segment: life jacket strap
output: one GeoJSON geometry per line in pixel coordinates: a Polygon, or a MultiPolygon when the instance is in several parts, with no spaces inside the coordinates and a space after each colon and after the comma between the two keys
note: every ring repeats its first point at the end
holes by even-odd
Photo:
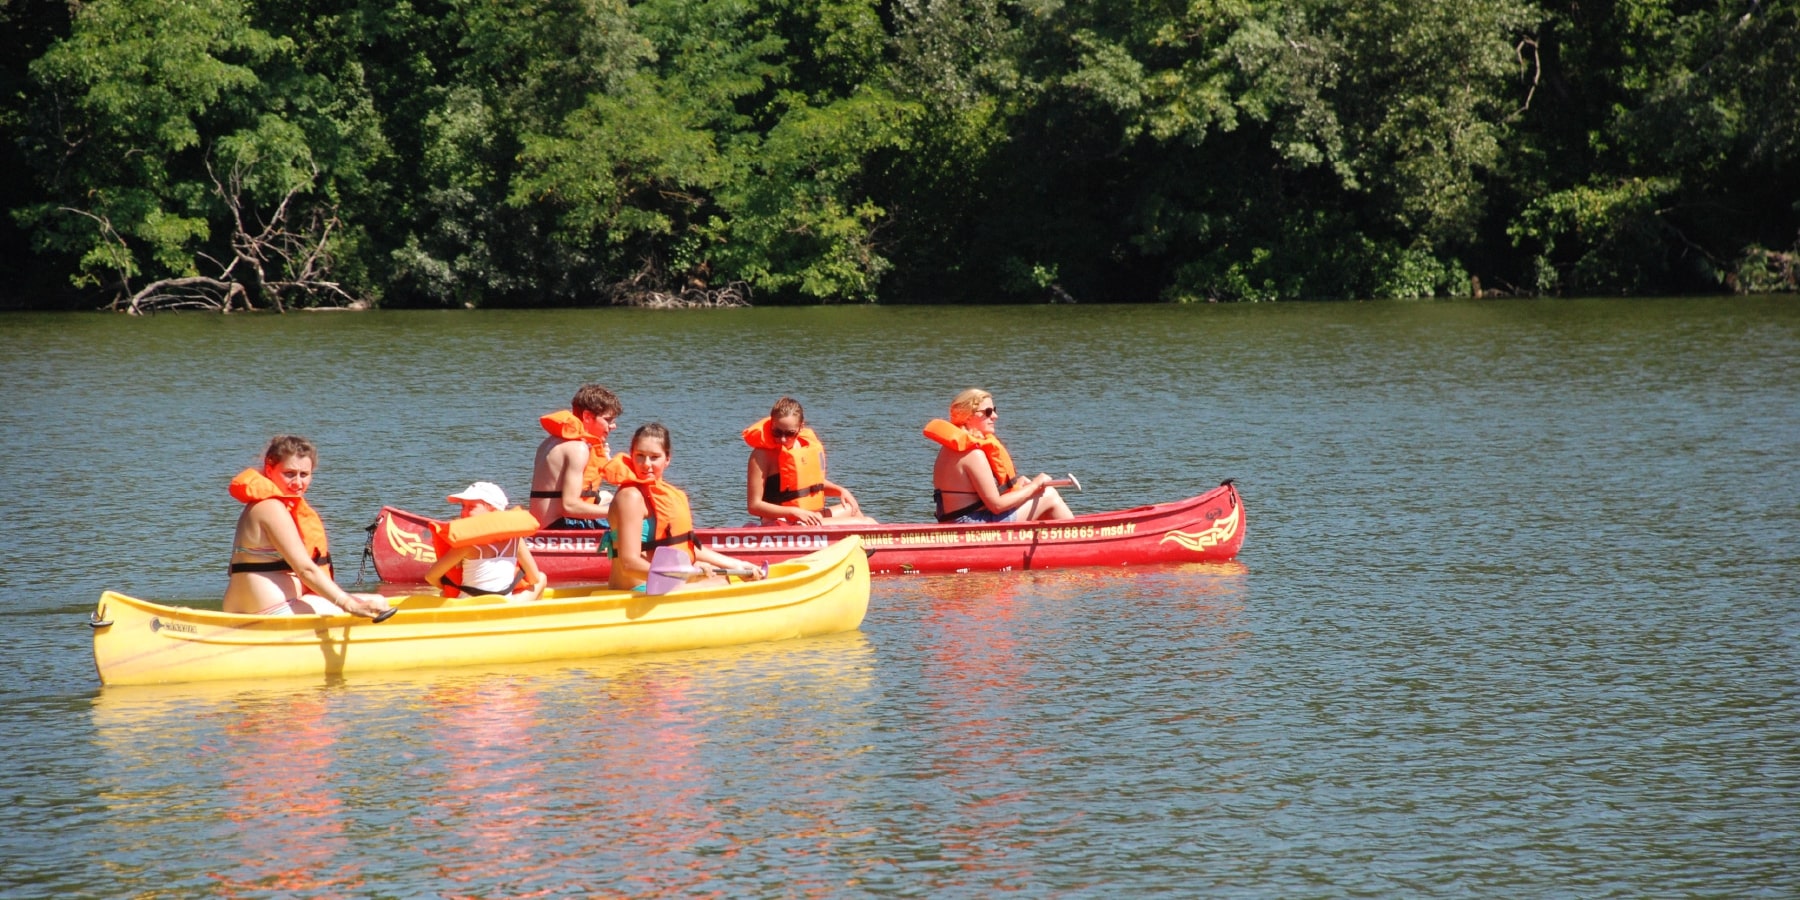
{"type": "MultiPolygon", "coordinates": [[[[261,572],[285,572],[292,571],[292,567],[284,560],[274,560],[258,562],[242,562],[230,563],[228,568],[229,574],[261,572]]],[[[333,562],[329,553],[313,557],[314,562],[321,566],[330,567],[333,562]]]]}
{"type": "Polygon", "coordinates": [[[524,584],[524,578],[522,570],[516,572],[511,586],[503,590],[474,589],[459,583],[447,575],[440,579],[441,585],[453,589],[462,595],[477,596],[503,596],[508,595],[519,589],[524,584]]]}
{"type": "Polygon", "coordinates": [[[770,491],[765,487],[765,501],[780,505],[784,504],[790,501],[822,493],[825,491],[823,485],[815,485],[789,490],[778,490],[770,491]]]}
{"type": "Polygon", "coordinates": [[[693,543],[694,532],[690,531],[684,533],[668,535],[662,538],[649,541],[644,544],[644,549],[653,550],[660,547],[693,543]]]}
{"type": "MultiPolygon", "coordinates": [[[[549,490],[533,490],[529,492],[529,497],[533,499],[560,499],[562,495],[561,491],[549,490]]],[[[599,490],[592,490],[590,491],[583,491],[580,495],[583,499],[598,500],[599,496],[599,490]]]]}
{"type": "Polygon", "coordinates": [[[281,572],[292,571],[291,566],[284,560],[277,560],[258,562],[235,562],[229,564],[229,574],[257,572],[281,572]]]}
{"type": "Polygon", "coordinates": [[[935,514],[936,520],[941,523],[946,523],[985,508],[985,504],[979,500],[972,504],[953,511],[943,511],[943,490],[933,490],[934,509],[941,510],[935,514]]]}

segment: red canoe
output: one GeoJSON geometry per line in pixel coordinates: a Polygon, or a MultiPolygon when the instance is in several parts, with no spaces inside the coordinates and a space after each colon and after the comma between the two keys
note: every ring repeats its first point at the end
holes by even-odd
{"type": "MultiPolygon", "coordinates": [[[[772,563],[807,554],[852,533],[862,536],[872,574],[948,573],[1229,560],[1236,556],[1245,537],[1246,517],[1237,488],[1228,480],[1218,488],[1189,499],[1110,512],[1094,513],[1056,522],[978,524],[907,524],[803,528],[781,526],[696,529],[699,541],[730,556],[753,563],[772,563]]],[[[383,507],[372,527],[370,550],[378,577],[384,582],[419,583],[435,558],[429,527],[434,520],[392,507],[383,507]]],[[[545,530],[526,540],[539,567],[554,581],[605,581],[610,562],[598,549],[599,532],[581,530],[545,530]]]]}

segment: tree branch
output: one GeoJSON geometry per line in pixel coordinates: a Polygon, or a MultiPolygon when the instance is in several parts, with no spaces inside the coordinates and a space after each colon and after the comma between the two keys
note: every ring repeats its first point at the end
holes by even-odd
{"type": "Polygon", "coordinates": [[[1529,67],[1531,74],[1531,81],[1529,90],[1523,104],[1509,119],[1516,119],[1527,111],[1534,96],[1542,75],[1542,65],[1539,53],[1539,44],[1536,38],[1526,36],[1514,49],[1520,65],[1521,74],[1529,67]],[[1532,57],[1529,63],[1525,60],[1525,51],[1528,46],[1532,57]]]}

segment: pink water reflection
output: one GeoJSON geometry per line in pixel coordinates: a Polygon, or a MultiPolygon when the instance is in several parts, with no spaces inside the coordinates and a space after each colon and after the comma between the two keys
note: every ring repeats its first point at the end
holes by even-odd
{"type": "Polygon", "coordinates": [[[345,829],[344,802],[338,791],[336,766],[339,731],[324,695],[302,693],[244,700],[224,727],[219,757],[220,789],[229,796],[222,815],[234,826],[224,843],[203,849],[207,855],[218,855],[231,865],[209,873],[224,896],[259,895],[271,889],[312,897],[351,897],[366,894],[365,880],[345,829]]]}
{"type": "Polygon", "coordinates": [[[544,766],[534,751],[539,704],[532,684],[491,678],[483,681],[447,681],[427,689],[420,702],[434,754],[430,775],[440,782],[429,792],[424,809],[414,816],[411,824],[425,833],[443,834],[444,838],[433,842],[437,876],[456,884],[488,887],[499,872],[529,870],[538,852],[531,835],[543,819],[537,808],[547,792],[540,782],[544,766]]]}
{"type": "Polygon", "coordinates": [[[1020,719],[1030,683],[1031,664],[1019,655],[1017,599],[1020,585],[1016,576],[960,579],[939,592],[923,623],[922,636],[928,645],[921,679],[925,705],[930,710],[936,745],[930,764],[938,779],[955,791],[957,814],[941,826],[941,851],[959,866],[967,881],[998,889],[1023,889],[1034,881],[1030,854],[1020,854],[1018,829],[1031,802],[1026,782],[1012,777],[1036,752],[1020,719]]]}
{"type": "Polygon", "coordinates": [[[857,705],[867,701],[873,652],[860,634],[761,647],[592,661],[579,668],[521,667],[483,673],[452,670],[410,673],[327,686],[188,686],[142,691],[110,691],[96,703],[95,722],[108,758],[119,771],[160,772],[175,758],[201,774],[150,794],[116,796],[113,817],[139,825],[129,846],[154,854],[172,828],[207,835],[188,846],[217,892],[229,896],[355,897],[376,894],[464,897],[723,895],[750,870],[780,879],[786,896],[837,896],[845,886],[844,840],[869,836],[868,826],[853,834],[858,795],[845,788],[867,743],[857,705]]]}

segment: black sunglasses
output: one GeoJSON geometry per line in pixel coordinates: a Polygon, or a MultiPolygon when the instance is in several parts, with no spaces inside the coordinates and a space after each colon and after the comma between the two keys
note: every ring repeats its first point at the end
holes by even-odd
{"type": "Polygon", "coordinates": [[[988,408],[976,410],[973,414],[978,416],[987,417],[992,417],[997,415],[997,407],[988,407],[988,408]]]}
{"type": "Polygon", "coordinates": [[[774,437],[779,440],[783,440],[789,438],[797,438],[800,432],[799,429],[772,428],[772,432],[774,437]]]}

